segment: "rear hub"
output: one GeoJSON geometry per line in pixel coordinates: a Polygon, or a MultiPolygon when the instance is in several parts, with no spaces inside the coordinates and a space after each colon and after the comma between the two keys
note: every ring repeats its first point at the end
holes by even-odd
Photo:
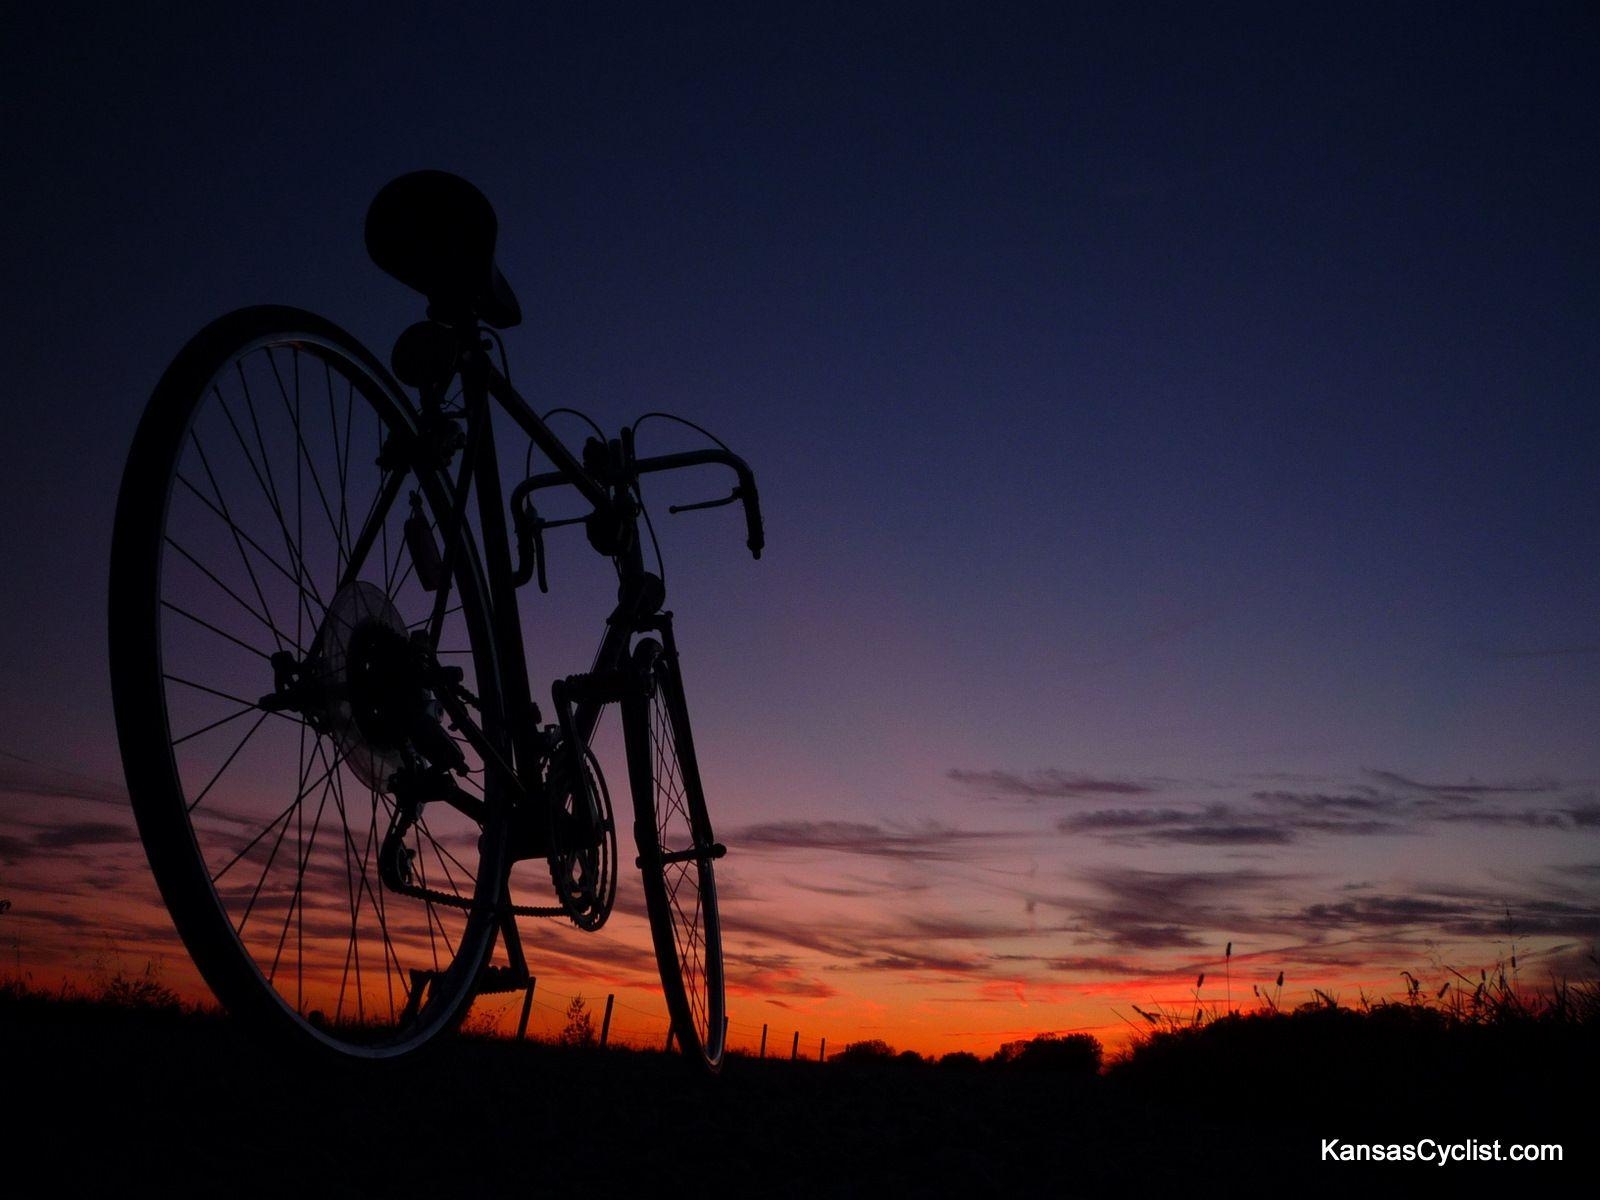
{"type": "Polygon", "coordinates": [[[330,605],[307,658],[312,670],[323,682],[322,695],[307,716],[334,738],[347,763],[364,784],[385,791],[394,772],[403,766],[408,733],[433,704],[422,678],[422,663],[401,616],[384,592],[374,584],[357,580],[340,589],[330,605]]]}

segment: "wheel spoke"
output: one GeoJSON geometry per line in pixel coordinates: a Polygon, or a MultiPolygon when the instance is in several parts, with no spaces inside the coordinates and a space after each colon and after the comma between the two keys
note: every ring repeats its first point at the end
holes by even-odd
{"type": "Polygon", "coordinates": [[[362,523],[361,532],[351,547],[349,558],[339,575],[341,587],[353,582],[366,562],[367,555],[377,546],[385,577],[384,592],[392,598],[393,592],[388,585],[390,574],[388,563],[388,521],[395,502],[404,485],[405,472],[387,472],[382,476],[362,523]]]}
{"type": "Polygon", "coordinates": [[[268,713],[263,712],[255,722],[195,798],[187,807],[187,812],[191,815],[201,802],[264,722],[268,713]]]}
{"type": "Polygon", "coordinates": [[[163,540],[215,584],[251,616],[269,630],[273,635],[278,649],[283,649],[286,642],[294,648],[298,654],[304,652],[296,639],[287,639],[282,632],[268,617],[257,611],[182,546],[168,537],[163,540]]]}
{"type": "MultiPolygon", "coordinates": [[[[275,484],[270,484],[270,476],[264,477],[231,410],[218,389],[213,388],[220,408],[248,465],[276,521],[290,561],[294,566],[293,574],[284,569],[285,576],[294,583],[298,594],[297,604],[306,605],[314,599],[320,609],[326,610],[327,604],[317,592],[307,579],[298,544],[289,531],[277,496],[275,484]]],[[[208,462],[201,458],[225,514],[226,505],[208,462]]],[[[258,442],[260,437],[257,427],[258,442]]]]}
{"type": "Polygon", "coordinates": [[[270,832],[281,822],[286,821],[309,792],[309,789],[318,786],[331,774],[331,770],[325,770],[323,774],[308,787],[303,787],[289,804],[276,816],[220,870],[210,876],[210,882],[214,886],[270,832]]]}
{"type": "Polygon", "coordinates": [[[288,309],[252,309],[222,318],[197,337],[162,381],[141,434],[141,470],[127,476],[166,498],[120,508],[115,561],[141,565],[113,571],[111,604],[118,729],[124,744],[167,745],[170,753],[131,756],[129,786],[163,891],[182,930],[223,929],[223,941],[195,942],[203,973],[230,996],[257,988],[278,1003],[250,1006],[268,1024],[286,1025],[346,1053],[390,1057],[416,1047],[457,1018],[494,939],[496,915],[486,898],[504,886],[482,864],[505,862],[501,801],[472,743],[455,734],[467,761],[460,805],[429,805],[404,835],[416,887],[389,888],[386,840],[401,818],[391,790],[396,772],[429,766],[411,735],[420,701],[408,634],[422,628],[465,673],[462,683],[486,729],[504,728],[495,660],[489,603],[471,523],[442,513],[453,501],[452,466],[385,469],[377,464],[387,438],[414,425],[406,401],[344,336],[314,317],[298,333],[279,325],[288,309]],[[409,487],[430,530],[456,529],[450,589],[425,593],[400,528],[409,487]],[[155,624],[138,631],[116,617],[149,608],[155,624]],[[285,651],[293,658],[292,684],[285,682],[285,651]],[[135,670],[153,651],[156,670],[135,670]]]}
{"type": "Polygon", "coordinates": [[[305,564],[300,552],[299,544],[289,531],[260,428],[255,407],[241,363],[236,365],[243,392],[243,396],[262,461],[259,467],[231,410],[218,390],[216,394],[221,409],[277,523],[290,559],[295,565],[295,582],[303,591],[308,586],[321,607],[325,609],[326,605],[305,573],[305,564]]]}
{"type": "MultiPolygon", "coordinates": [[[[289,822],[284,820],[243,913],[235,929],[236,934],[243,938],[245,926],[255,906],[289,828],[289,822]]],[[[302,800],[298,798],[293,807],[293,814],[298,818],[303,809],[302,800]]],[[[304,769],[302,768],[300,797],[304,797],[304,769]]],[[[275,957],[272,971],[267,974],[270,981],[273,977],[277,961],[275,957]]],[[[327,786],[324,782],[324,800],[326,795],[327,786]]]]}
{"type": "MultiPolygon", "coordinates": [[[[247,545],[289,582],[300,586],[294,574],[282,565],[275,557],[235,524],[223,505],[214,504],[188,479],[180,473],[175,478],[210,511],[227,525],[236,540],[247,571],[262,603],[264,612],[268,611],[265,599],[261,596],[260,587],[243,547],[247,545]]],[[[214,477],[210,477],[210,482],[216,486],[214,477]]]]}
{"type": "Polygon", "coordinates": [[[229,723],[248,713],[257,711],[257,705],[251,704],[241,708],[229,715],[209,723],[189,733],[174,739],[171,744],[174,748],[183,743],[221,726],[229,723]]]}
{"type": "Polygon", "coordinates": [[[161,602],[162,606],[265,660],[271,661],[271,654],[258,648],[223,630],[193,613],[163,598],[161,602]]]}

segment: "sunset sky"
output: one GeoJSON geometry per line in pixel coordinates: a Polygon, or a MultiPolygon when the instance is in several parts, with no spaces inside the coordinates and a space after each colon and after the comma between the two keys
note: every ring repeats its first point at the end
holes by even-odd
{"type": "MultiPolygon", "coordinates": [[[[1284,972],[1283,998],[1385,996],[1517,955],[1522,983],[1587,971],[1600,930],[1600,224],[1600,20],[1584,5],[1230,6],[802,5],[792,13],[635,5],[372,5],[371,20],[285,4],[59,9],[14,18],[0,48],[10,399],[0,657],[0,968],[53,982],[157,963],[167,983],[201,994],[148,873],[122,789],[105,656],[108,551],[116,489],[140,409],[173,353],[213,315],[253,302],[293,303],[334,319],[383,356],[422,303],[366,261],[361,219],[376,188],[404,170],[439,166],[474,180],[500,214],[499,260],[527,317],[507,338],[514,381],[542,408],[570,403],[611,428],[664,408],[708,426],[751,462],[761,486],[769,551],[752,563],[734,510],[667,518],[664,504],[711,495],[702,479],[652,488],[713,821],[731,853],[719,866],[734,1048],[870,1038],[938,1054],[1058,1029],[1122,1038],[1135,1006],[1175,1011],[1234,1001],[1284,972]]],[[[628,874],[615,933],[526,926],[549,1029],[568,995],[619,994],[618,1031],[645,1040],[667,1028],[628,874]]],[[[536,688],[587,665],[609,598],[609,568],[574,537],[551,534],[551,595],[523,597],[536,688]]],[[[644,452],[692,444],[662,431],[644,452]]]]}

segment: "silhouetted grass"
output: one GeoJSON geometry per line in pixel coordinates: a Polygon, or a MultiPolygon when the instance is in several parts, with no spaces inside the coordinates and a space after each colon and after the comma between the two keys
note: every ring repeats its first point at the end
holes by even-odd
{"type": "Polygon", "coordinates": [[[64,982],[54,989],[37,987],[28,976],[0,976],[0,1013],[14,1015],[20,1011],[40,1012],[61,1009],[135,1012],[143,1016],[215,1016],[214,1010],[185,1003],[176,991],[161,982],[159,968],[153,963],[148,963],[140,972],[130,974],[120,966],[91,983],[64,982]]]}
{"type": "Polygon", "coordinates": [[[1259,1007],[1249,1012],[1219,1012],[1200,1003],[1193,1014],[1135,1008],[1145,1023],[1106,1071],[1110,1084],[1152,1098],[1204,1095],[1212,1102],[1259,1113],[1267,1123],[1315,1126],[1348,1138],[1356,1128],[1386,1134],[1428,1121],[1469,1128],[1480,1135],[1546,1137],[1589,1118],[1573,1107],[1572,1098],[1590,1096],[1600,1065],[1600,983],[1555,981],[1543,988],[1520,987],[1503,970],[1481,971],[1477,980],[1446,968],[1453,978],[1429,988],[1407,971],[1404,996],[1393,1000],[1359,996],[1354,1006],[1319,988],[1293,1009],[1283,1004],[1281,973],[1272,989],[1256,989],[1259,1007]]]}
{"type": "Polygon", "coordinates": [[[1097,1194],[1134,1178],[1142,1186],[1172,1186],[1204,1158],[1216,1130],[1206,1123],[1156,1136],[1135,1104],[1100,1097],[1103,1080],[1012,1069],[936,1067],[920,1056],[896,1054],[870,1065],[731,1056],[720,1077],[710,1078],[677,1056],[645,1051],[581,1049],[499,1039],[451,1038],[412,1060],[380,1067],[303,1060],[260,1047],[228,1020],[28,993],[0,1005],[0,1057],[13,1116],[6,1125],[10,1176],[62,1181],[65,1192],[216,1196],[355,1195],[677,1194],[788,1196],[977,1195],[1021,1191],[1037,1179],[1069,1168],[1075,1186],[1097,1194]]]}
{"type": "Polygon", "coordinates": [[[661,1190],[664,1169],[704,1183],[709,1195],[984,1195],[1026,1190],[1049,1178],[1069,1194],[1151,1194],[1242,1163],[1274,1181],[1327,1180],[1317,1150],[1319,1138],[1487,1138],[1566,1142],[1571,1166],[1586,1146],[1600,1027],[1592,984],[1504,996],[1486,974],[1483,1000],[1418,987],[1407,1000],[1341,1007],[1330,997],[1154,1029],[1100,1072],[1100,1044],[1083,1034],[1014,1041],[986,1060],[962,1051],[936,1061],[877,1042],[844,1047],[826,1063],[732,1055],[717,1080],[660,1051],[578,1049],[492,1038],[446,1038],[431,1054],[375,1070],[347,1064],[308,1064],[259,1047],[224,1017],[174,1006],[135,978],[97,989],[47,993],[0,982],[0,1055],[12,1108],[12,1171],[73,1169],[78,1190],[92,1190],[84,1148],[92,1145],[108,1186],[133,1180],[168,1195],[407,1194],[495,1195],[583,1188],[603,1195],[661,1190]]]}

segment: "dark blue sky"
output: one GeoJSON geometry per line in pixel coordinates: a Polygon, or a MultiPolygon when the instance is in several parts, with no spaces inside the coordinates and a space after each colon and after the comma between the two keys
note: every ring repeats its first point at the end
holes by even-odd
{"type": "MultiPolygon", "coordinates": [[[[691,619],[705,716],[752,795],[734,821],[794,813],[981,821],[945,783],[948,769],[1223,778],[1273,772],[1345,777],[1371,769],[1442,780],[1551,781],[1580,797],[1600,779],[1600,406],[1596,406],[1600,32],[1592,5],[1239,6],[803,5],[786,12],[624,5],[383,6],[361,20],[338,6],[164,6],[14,16],[3,49],[4,254],[15,387],[6,461],[3,749],[116,776],[103,649],[105,574],[114,491],[139,410],[170,355],[208,317],[241,304],[276,300],[325,312],[383,353],[419,303],[365,261],[359,230],[367,199],[390,176],[424,165],[456,170],[478,183],[501,213],[501,260],[529,319],[508,337],[517,381],[541,401],[591,407],[607,426],[659,406],[707,423],[757,465],[768,510],[770,557],[742,562],[734,518],[671,526],[674,602],[691,619]]],[[[599,576],[573,546],[541,615],[590,613],[599,576]]],[[[591,633],[553,640],[536,674],[568,670],[591,633]]]]}

